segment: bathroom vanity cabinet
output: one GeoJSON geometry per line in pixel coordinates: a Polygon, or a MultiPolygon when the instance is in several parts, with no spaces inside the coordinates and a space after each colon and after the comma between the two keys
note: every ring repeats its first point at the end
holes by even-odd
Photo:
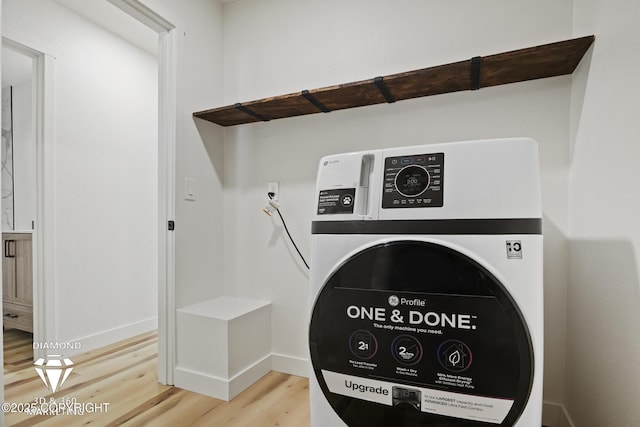
{"type": "Polygon", "coordinates": [[[2,283],[3,287],[3,327],[12,328],[33,332],[33,274],[32,251],[32,235],[28,233],[3,233],[2,283]]]}

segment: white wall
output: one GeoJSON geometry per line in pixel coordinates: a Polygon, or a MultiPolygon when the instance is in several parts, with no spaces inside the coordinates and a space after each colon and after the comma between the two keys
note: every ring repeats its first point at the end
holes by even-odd
{"type": "Polygon", "coordinates": [[[209,108],[222,102],[222,6],[215,1],[203,0],[192,0],[186,3],[169,0],[144,0],[143,3],[175,25],[178,34],[177,107],[176,188],[175,222],[175,280],[176,284],[175,299],[178,308],[218,296],[223,294],[222,274],[224,245],[222,241],[223,219],[223,132],[217,125],[194,119],[191,113],[209,108]],[[185,178],[196,179],[196,201],[185,200],[185,178]]]}
{"type": "Polygon", "coordinates": [[[157,312],[157,59],[81,18],[51,0],[3,0],[3,36],[55,57],[55,71],[53,193],[55,229],[51,231],[55,249],[55,295],[47,291],[47,301],[55,304],[55,331],[49,340],[80,340],[84,345],[83,349],[106,344],[111,340],[141,328],[152,328],[157,312]]]}
{"type": "Polygon", "coordinates": [[[640,253],[640,202],[638,196],[640,141],[640,89],[637,84],[637,70],[640,65],[640,4],[635,0],[582,0],[574,2],[574,34],[594,33],[597,37],[592,52],[576,73],[573,85],[572,118],[572,151],[570,185],[570,269],[568,295],[568,307],[566,397],[568,411],[576,426],[640,426],[640,407],[637,402],[640,383],[640,335],[636,332],[640,321],[640,281],[639,277],[640,253]]]}
{"type": "MultiPolygon", "coordinates": [[[[282,212],[303,253],[309,255],[310,226],[317,161],[325,154],[355,150],[494,137],[529,136],[539,140],[542,165],[545,247],[545,401],[563,402],[564,376],[567,242],[567,184],[571,77],[556,78],[355,109],[234,127],[225,129],[225,290],[230,295],[259,298],[273,301],[273,352],[293,359],[307,357],[308,275],[285,236],[278,218],[268,218],[260,211],[266,200],[267,181],[280,180],[282,212]]],[[[393,1],[372,0],[305,2],[290,0],[243,0],[226,5],[224,26],[225,104],[233,103],[409,70],[571,38],[572,6],[571,1],[509,2],[450,2],[415,0],[393,1]]]]}

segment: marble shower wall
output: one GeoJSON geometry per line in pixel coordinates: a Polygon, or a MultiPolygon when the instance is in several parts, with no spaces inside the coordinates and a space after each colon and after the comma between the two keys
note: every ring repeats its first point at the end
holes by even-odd
{"type": "Polygon", "coordinates": [[[1,152],[1,163],[2,167],[1,174],[2,220],[2,230],[14,230],[14,196],[13,151],[13,130],[12,97],[12,87],[2,88],[2,129],[1,152]]]}

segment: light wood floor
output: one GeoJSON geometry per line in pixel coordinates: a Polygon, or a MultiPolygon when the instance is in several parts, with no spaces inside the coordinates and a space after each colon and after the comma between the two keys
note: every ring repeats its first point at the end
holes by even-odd
{"type": "Polygon", "coordinates": [[[185,426],[230,427],[253,426],[304,427],[309,425],[308,379],[271,372],[230,402],[226,402],[174,387],[159,385],[156,380],[157,358],[157,337],[155,333],[146,334],[93,351],[73,357],[74,369],[62,389],[52,395],[46,388],[32,367],[31,335],[14,330],[8,330],[4,332],[5,382],[5,403],[25,403],[41,397],[58,400],[75,398],[80,403],[109,403],[107,412],[71,416],[67,415],[48,416],[7,413],[5,420],[7,426],[78,426],[82,425],[105,426],[137,426],[180,427],[185,426]]]}

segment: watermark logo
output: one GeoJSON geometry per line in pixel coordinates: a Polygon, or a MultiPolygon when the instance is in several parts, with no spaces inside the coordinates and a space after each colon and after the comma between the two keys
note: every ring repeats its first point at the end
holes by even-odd
{"type": "Polygon", "coordinates": [[[71,350],[79,350],[82,346],[80,342],[40,342],[34,341],[31,347],[35,350],[50,350],[54,351],[71,350]]]}
{"type": "Polygon", "coordinates": [[[34,363],[34,368],[42,380],[46,387],[54,393],[61,388],[73,369],[73,363],[71,360],[60,355],[51,355],[37,359],[34,363]]]}
{"type": "MultiPolygon", "coordinates": [[[[110,402],[83,402],[72,396],[49,397],[41,396],[31,401],[15,402],[4,402],[0,404],[0,412],[5,413],[15,413],[32,416],[56,416],[60,415],[69,416],[83,416],[89,414],[101,414],[109,411],[110,402]]],[[[74,368],[74,363],[68,358],[61,355],[48,355],[34,362],[34,368],[44,384],[53,393],[61,389],[74,368]]]]}

